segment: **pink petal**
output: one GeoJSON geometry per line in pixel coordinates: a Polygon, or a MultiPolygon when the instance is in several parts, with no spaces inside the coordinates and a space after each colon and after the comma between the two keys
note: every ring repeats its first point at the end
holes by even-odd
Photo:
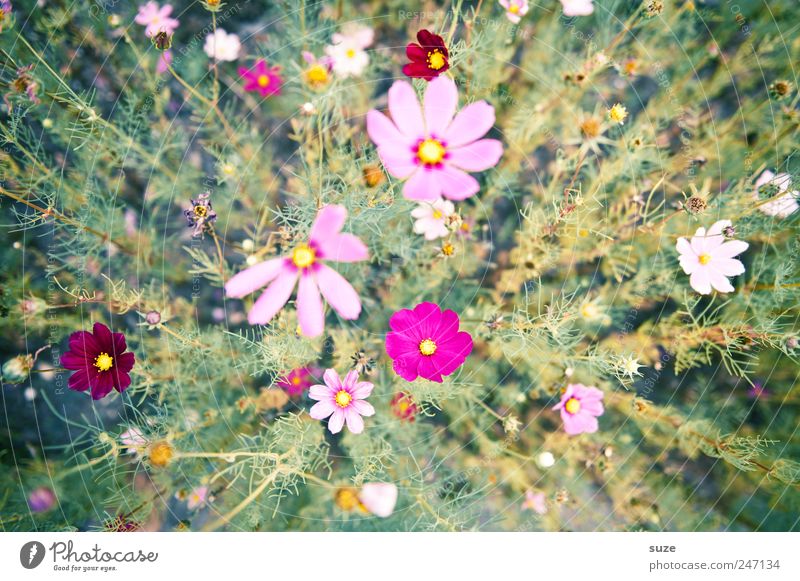
{"type": "Polygon", "coordinates": [[[86,356],[79,355],[73,351],[67,351],[61,355],[60,361],[62,366],[66,369],[71,370],[91,370],[93,367],[93,362],[86,356]]]}
{"type": "Polygon", "coordinates": [[[388,91],[388,104],[392,119],[399,130],[409,139],[416,140],[425,136],[425,128],[422,114],[416,94],[411,84],[405,81],[396,81],[388,91]]]}
{"type": "Polygon", "coordinates": [[[680,237],[677,241],[676,246],[677,251],[681,254],[691,255],[694,256],[691,246],[688,240],[684,237],[680,237]]]}
{"type": "Polygon", "coordinates": [[[321,420],[326,418],[336,412],[337,408],[336,404],[329,400],[321,400],[309,409],[309,414],[313,419],[321,420]]]}
{"type": "Polygon", "coordinates": [[[458,100],[458,92],[454,81],[445,76],[439,76],[431,81],[428,85],[424,95],[424,109],[427,135],[443,136],[455,113],[458,100]]]}
{"type": "Polygon", "coordinates": [[[263,287],[276,278],[283,268],[284,258],[275,258],[255,265],[240,272],[227,281],[225,285],[225,290],[227,295],[233,298],[240,298],[250,294],[256,290],[263,287]]]}
{"type": "Polygon", "coordinates": [[[435,353],[431,358],[434,365],[439,373],[443,375],[449,375],[462,365],[473,349],[473,342],[469,333],[463,332],[459,332],[456,336],[437,349],[435,353]]]}
{"type": "Polygon", "coordinates": [[[248,314],[248,321],[251,325],[262,324],[266,324],[282,309],[289,299],[291,295],[297,280],[298,273],[284,270],[279,275],[267,288],[257,300],[251,309],[248,314]]]}
{"type": "Polygon", "coordinates": [[[415,321],[412,323],[416,333],[423,339],[436,337],[441,320],[442,314],[441,308],[436,303],[428,302],[422,302],[415,306],[413,310],[415,321]]]}
{"type": "Polygon", "coordinates": [[[352,389],[354,387],[359,375],[358,371],[354,370],[348,371],[342,383],[344,387],[352,389]]]}
{"type": "Polygon", "coordinates": [[[334,369],[328,368],[324,373],[323,378],[325,383],[331,390],[336,391],[342,388],[342,384],[339,376],[334,369]]]}
{"type": "Polygon", "coordinates": [[[316,337],[323,333],[324,327],[324,311],[321,297],[313,276],[310,274],[303,274],[300,278],[296,303],[300,329],[303,336],[310,337],[316,337]]]}
{"type": "Polygon", "coordinates": [[[342,318],[350,320],[356,319],[360,315],[361,309],[361,303],[357,293],[346,279],[337,272],[324,264],[320,264],[315,273],[316,279],[320,290],[325,298],[331,306],[342,318]]]}
{"type": "Polygon", "coordinates": [[[392,147],[403,148],[407,150],[412,146],[415,140],[407,137],[397,127],[387,116],[376,110],[370,110],[367,115],[366,122],[367,132],[371,140],[378,146],[386,145],[392,147]]]}
{"type": "Polygon", "coordinates": [[[320,209],[312,226],[309,237],[310,241],[321,245],[328,239],[336,235],[341,231],[347,216],[347,211],[345,207],[340,205],[328,205],[320,209]]]}
{"type": "Polygon", "coordinates": [[[407,381],[414,381],[419,375],[418,371],[419,363],[422,359],[421,355],[417,353],[393,358],[393,370],[401,377],[407,381]]]}
{"type": "Polygon", "coordinates": [[[442,168],[436,172],[436,176],[440,184],[442,195],[452,200],[464,200],[476,194],[480,188],[479,184],[475,178],[459,169],[446,164],[442,168]]]}
{"type": "Polygon", "coordinates": [[[711,293],[711,286],[708,269],[706,267],[693,272],[690,277],[690,284],[695,291],[704,295],[711,293]]]}
{"type": "Polygon", "coordinates": [[[419,167],[415,161],[415,158],[409,147],[408,149],[404,149],[388,146],[380,146],[378,149],[379,156],[384,166],[389,174],[398,179],[406,179],[419,167]]]}
{"type": "Polygon", "coordinates": [[[333,414],[330,417],[328,424],[328,428],[331,433],[335,434],[340,432],[344,424],[345,418],[344,412],[340,408],[335,410],[333,414]]]}
{"type": "Polygon", "coordinates": [[[327,385],[315,385],[310,387],[309,392],[309,397],[314,400],[318,400],[318,401],[327,399],[332,400],[335,394],[335,389],[333,389],[327,385]]]}
{"type": "Polygon", "coordinates": [[[362,418],[355,409],[351,407],[344,411],[344,415],[347,425],[348,429],[351,433],[358,434],[363,432],[364,428],[364,422],[362,418]]]}
{"type": "Polygon", "coordinates": [[[745,268],[742,262],[736,259],[722,258],[715,258],[712,265],[715,270],[727,277],[736,276],[745,273],[745,268]]]}
{"type": "Polygon", "coordinates": [[[495,166],[498,162],[503,152],[503,146],[500,141],[493,139],[482,139],[470,144],[454,149],[447,150],[449,154],[448,163],[461,169],[471,172],[476,172],[483,171],[495,166]]]}
{"type": "Polygon", "coordinates": [[[367,402],[360,399],[352,400],[351,407],[363,416],[368,417],[373,416],[375,413],[374,407],[367,402]]]}
{"type": "Polygon", "coordinates": [[[419,354],[419,344],[421,340],[416,340],[406,335],[396,332],[386,334],[385,346],[387,354],[393,359],[407,355],[415,354],[419,354]]]}
{"type": "Polygon", "coordinates": [[[747,242],[735,240],[726,242],[717,248],[713,258],[732,258],[742,253],[748,249],[749,245],[747,242]]]}
{"type": "Polygon", "coordinates": [[[352,395],[354,399],[354,402],[365,399],[372,393],[374,386],[371,382],[357,382],[352,391],[352,395]]]}
{"type": "Polygon", "coordinates": [[[439,170],[430,170],[419,168],[405,183],[403,190],[403,194],[406,199],[415,200],[434,200],[440,197],[442,189],[439,180],[436,175],[439,170]]]}
{"type": "Polygon", "coordinates": [[[336,262],[356,262],[366,260],[370,257],[367,247],[357,236],[345,233],[332,236],[317,244],[318,245],[324,259],[336,262]]]}
{"type": "Polygon", "coordinates": [[[473,142],[483,137],[491,128],[494,124],[495,120],[494,108],[484,101],[478,101],[463,108],[457,115],[446,131],[445,138],[448,148],[456,148],[473,142]]]}
{"type": "Polygon", "coordinates": [[[395,509],[398,496],[398,490],[395,484],[389,483],[381,483],[367,483],[363,485],[359,495],[359,499],[369,512],[379,517],[384,518],[389,517],[395,509]]]}
{"type": "Polygon", "coordinates": [[[732,292],[735,290],[726,276],[721,273],[714,270],[709,270],[709,280],[712,287],[717,291],[725,293],[732,292]]]}
{"type": "Polygon", "coordinates": [[[440,370],[435,365],[432,357],[421,357],[417,367],[417,372],[419,376],[438,383],[442,383],[443,379],[440,370]]]}

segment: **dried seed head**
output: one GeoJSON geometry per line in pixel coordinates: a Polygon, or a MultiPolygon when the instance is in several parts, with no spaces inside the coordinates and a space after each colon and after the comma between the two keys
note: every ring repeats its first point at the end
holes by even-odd
{"type": "Polygon", "coordinates": [[[703,212],[707,209],[707,202],[703,199],[699,197],[695,196],[690,196],[686,201],[684,206],[687,212],[694,215],[699,214],[703,212]]]}

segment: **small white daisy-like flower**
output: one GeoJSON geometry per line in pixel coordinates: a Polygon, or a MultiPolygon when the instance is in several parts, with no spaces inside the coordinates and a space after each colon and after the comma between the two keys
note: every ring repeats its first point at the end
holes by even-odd
{"type": "Polygon", "coordinates": [[[771,200],[758,206],[758,209],[765,214],[781,218],[785,218],[792,214],[800,208],[798,201],[800,197],[800,191],[794,190],[790,191],[791,183],[791,177],[785,173],[775,174],[767,169],[761,175],[755,183],[755,190],[752,197],[756,200],[760,200],[761,196],[769,195],[773,196],[771,200]],[[759,193],[763,186],[765,191],[773,188],[774,192],[769,192],[759,193]]]}
{"type": "Polygon", "coordinates": [[[632,378],[635,376],[642,376],[638,369],[643,366],[637,361],[639,360],[632,355],[625,356],[627,357],[622,357],[617,361],[616,365],[620,373],[625,376],[632,378]]]}
{"type": "Polygon", "coordinates": [[[747,242],[735,240],[727,240],[724,231],[731,226],[731,220],[722,220],[713,224],[706,233],[705,228],[698,228],[691,240],[682,237],[678,239],[676,247],[680,255],[679,260],[681,266],[686,274],[690,275],[690,284],[694,290],[703,295],[710,294],[713,289],[723,293],[733,292],[734,288],[727,278],[745,273],[745,268],[741,261],[733,258],[746,250],[749,246],[747,242]]]}
{"type": "Polygon", "coordinates": [[[455,212],[454,203],[440,198],[432,202],[424,202],[419,204],[411,213],[412,217],[416,219],[414,227],[414,232],[418,234],[423,234],[426,240],[434,240],[434,239],[447,236],[448,232],[448,218],[455,212]]]}
{"type": "Polygon", "coordinates": [[[236,34],[228,33],[219,27],[213,34],[209,34],[206,38],[204,46],[204,50],[210,58],[220,61],[234,61],[238,59],[241,48],[241,44],[239,38],[236,34]]]}
{"type": "Polygon", "coordinates": [[[333,44],[326,47],[325,52],[332,61],[333,72],[342,77],[359,77],[369,64],[370,59],[365,49],[372,44],[374,37],[374,29],[367,27],[345,29],[342,33],[335,33],[332,38],[333,44]]]}

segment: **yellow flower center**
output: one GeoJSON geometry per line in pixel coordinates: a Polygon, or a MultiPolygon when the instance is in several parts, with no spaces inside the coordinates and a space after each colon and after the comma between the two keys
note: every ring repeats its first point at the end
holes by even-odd
{"type": "Polygon", "coordinates": [[[309,68],[306,73],[308,81],[314,84],[322,84],[328,82],[328,73],[325,67],[317,64],[309,68]]]}
{"type": "Polygon", "coordinates": [[[706,253],[704,253],[699,255],[698,259],[700,264],[704,265],[708,264],[711,260],[711,256],[706,253]]]}
{"type": "Polygon", "coordinates": [[[455,252],[455,247],[450,243],[448,242],[442,245],[442,253],[446,256],[452,256],[455,252]]]}
{"type": "Polygon", "coordinates": [[[440,163],[444,157],[446,150],[439,140],[429,138],[423,141],[420,145],[417,152],[418,159],[423,163],[427,165],[434,165],[440,163]]]}
{"type": "Polygon", "coordinates": [[[352,400],[352,396],[346,390],[342,389],[343,390],[338,391],[335,397],[335,401],[338,406],[342,408],[346,408],[352,400]]]}
{"type": "Polygon", "coordinates": [[[263,88],[267,87],[270,83],[270,78],[266,75],[260,75],[257,80],[257,83],[259,87],[263,88]]]}
{"type": "Polygon", "coordinates": [[[205,217],[207,214],[207,209],[205,206],[199,205],[194,207],[194,212],[195,216],[200,217],[205,217]]]}
{"type": "Polygon", "coordinates": [[[578,413],[581,408],[581,405],[579,400],[573,397],[568,400],[565,405],[565,408],[568,413],[573,414],[578,413]]]}
{"type": "Polygon", "coordinates": [[[96,358],[94,363],[95,367],[97,367],[99,371],[107,371],[113,367],[113,358],[106,353],[102,351],[96,358]]]}
{"type": "Polygon", "coordinates": [[[508,11],[513,14],[517,14],[519,11],[519,6],[515,4],[513,4],[509,6],[508,11]]]}
{"type": "Polygon", "coordinates": [[[618,103],[613,106],[609,111],[609,118],[613,121],[622,124],[626,118],[628,114],[626,107],[618,103]]]}
{"type": "Polygon", "coordinates": [[[593,303],[587,303],[581,307],[581,315],[586,319],[593,319],[597,317],[599,313],[598,307],[593,303]]]}
{"type": "Polygon", "coordinates": [[[439,210],[434,210],[432,214],[432,217],[437,220],[442,218],[443,217],[443,213],[439,210]]]}
{"type": "Polygon", "coordinates": [[[315,250],[306,244],[302,244],[293,249],[292,261],[295,266],[302,269],[310,267],[316,260],[316,254],[315,250]]]}
{"type": "Polygon", "coordinates": [[[346,54],[347,57],[351,59],[355,57],[356,56],[356,52],[355,49],[349,48],[351,49],[347,49],[346,54]]]}
{"type": "Polygon", "coordinates": [[[422,355],[429,356],[433,355],[437,351],[437,346],[435,342],[431,339],[424,339],[419,345],[419,350],[422,355]]]}
{"type": "Polygon", "coordinates": [[[301,382],[301,378],[296,376],[293,379],[292,377],[291,383],[294,385],[299,385],[301,382]]]}
{"type": "Polygon", "coordinates": [[[439,49],[435,49],[428,53],[427,60],[429,67],[434,70],[438,70],[444,67],[446,63],[445,57],[439,49]]]}

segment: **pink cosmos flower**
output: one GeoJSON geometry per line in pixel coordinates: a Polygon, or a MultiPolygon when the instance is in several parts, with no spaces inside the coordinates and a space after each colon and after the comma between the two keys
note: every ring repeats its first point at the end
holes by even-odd
{"type": "Polygon", "coordinates": [[[713,224],[706,233],[705,228],[698,228],[695,234],[690,241],[682,237],[677,240],[676,248],[680,254],[679,261],[685,273],[690,275],[690,284],[694,290],[703,295],[711,294],[712,288],[722,293],[733,292],[734,288],[730,283],[727,277],[741,274],[745,272],[745,268],[741,261],[733,258],[746,250],[749,246],[747,242],[732,240],[726,241],[725,231],[731,227],[731,220],[722,220],[713,224]]]}
{"type": "Polygon", "coordinates": [[[244,89],[249,92],[258,91],[262,97],[280,94],[283,81],[279,74],[281,67],[277,65],[272,67],[268,67],[265,59],[259,59],[251,70],[243,66],[238,69],[239,74],[245,82],[244,89]]]}
{"type": "Polygon", "coordinates": [[[480,172],[495,166],[503,152],[502,142],[494,139],[481,139],[495,122],[494,108],[484,101],[472,103],[456,114],[458,91],[453,80],[443,75],[429,82],[424,95],[424,113],[412,85],[405,81],[396,81],[388,92],[388,104],[392,119],[374,109],[367,114],[367,130],[388,173],[398,179],[407,180],[402,191],[405,197],[414,200],[435,200],[441,196],[454,200],[463,200],[476,194],[480,188],[477,180],[466,172],[480,172]]]}
{"type": "Polygon", "coordinates": [[[144,5],[139,7],[135,21],[137,24],[145,26],[145,33],[147,37],[153,37],[159,32],[164,32],[169,36],[173,35],[179,24],[179,20],[169,17],[173,9],[172,5],[166,4],[161,8],[156,1],[149,1],[144,5]]]}
{"type": "Polygon", "coordinates": [[[575,435],[582,433],[595,433],[598,429],[598,417],[604,413],[604,408],[602,403],[603,393],[596,387],[588,387],[581,384],[569,384],[563,394],[559,403],[551,409],[560,410],[566,434],[575,435]]]}
{"type": "Polygon", "coordinates": [[[362,487],[358,495],[361,504],[371,513],[376,516],[383,518],[387,518],[393,513],[398,497],[398,490],[396,485],[392,483],[386,483],[376,482],[374,483],[365,483],[362,487]]]}
{"type": "Polygon", "coordinates": [[[269,284],[248,313],[248,320],[251,325],[266,324],[280,311],[289,299],[299,279],[296,303],[301,334],[308,337],[320,336],[324,328],[324,310],[320,292],[331,306],[342,318],[352,320],[358,318],[361,311],[361,302],[355,290],[341,275],[324,263],[324,261],[345,262],[356,262],[368,259],[368,250],[362,241],[352,234],[340,233],[348,213],[343,206],[329,205],[320,210],[311,228],[308,242],[297,245],[290,255],[265,261],[248,268],[232,277],[225,285],[227,295],[234,298],[241,298],[269,284]]]}
{"type": "Polygon", "coordinates": [[[285,390],[290,397],[295,397],[301,395],[307,389],[314,385],[321,370],[315,367],[303,367],[294,369],[284,377],[277,381],[277,385],[285,390]]]}
{"type": "Polygon", "coordinates": [[[536,513],[542,515],[547,513],[546,497],[543,492],[533,492],[531,489],[525,492],[525,499],[522,504],[522,510],[531,510],[536,513]]]}
{"type": "Polygon", "coordinates": [[[205,504],[208,499],[209,490],[207,486],[201,486],[193,489],[189,495],[187,501],[187,507],[189,510],[193,510],[205,504]]]}
{"type": "Polygon", "coordinates": [[[593,4],[593,0],[560,0],[562,4],[564,16],[584,16],[592,14],[594,9],[593,4]]]}
{"type": "Polygon", "coordinates": [[[375,414],[373,406],[364,400],[370,395],[374,387],[372,383],[358,381],[358,372],[354,370],[350,371],[342,382],[336,371],[328,368],[323,375],[324,385],[315,385],[310,388],[309,397],[318,402],[308,411],[312,418],[320,420],[330,417],[328,424],[329,431],[334,434],[339,433],[346,422],[349,431],[355,434],[361,433],[364,428],[363,416],[369,417],[375,414]]]}
{"type": "Polygon", "coordinates": [[[527,0],[499,0],[499,4],[506,10],[506,18],[513,23],[519,23],[521,19],[529,10],[529,5],[527,0]]]}
{"type": "MultiPolygon", "coordinates": [[[[759,205],[758,209],[766,215],[785,218],[792,214],[799,209],[800,191],[794,190],[790,191],[791,185],[791,179],[790,175],[785,173],[775,174],[767,169],[761,175],[755,183],[755,190],[752,197],[756,200],[760,200],[759,189],[765,186],[771,186],[772,192],[765,192],[773,197],[770,201],[759,205]]],[[[764,188],[765,191],[770,188],[764,188]]]]}
{"type": "Polygon", "coordinates": [[[442,311],[438,305],[428,302],[417,304],[413,310],[403,309],[393,314],[389,322],[392,331],[386,335],[386,352],[392,358],[394,371],[407,381],[414,381],[418,376],[439,383],[443,382],[443,376],[449,375],[462,365],[473,349],[473,342],[469,333],[459,330],[459,317],[453,310],[442,311]]]}

